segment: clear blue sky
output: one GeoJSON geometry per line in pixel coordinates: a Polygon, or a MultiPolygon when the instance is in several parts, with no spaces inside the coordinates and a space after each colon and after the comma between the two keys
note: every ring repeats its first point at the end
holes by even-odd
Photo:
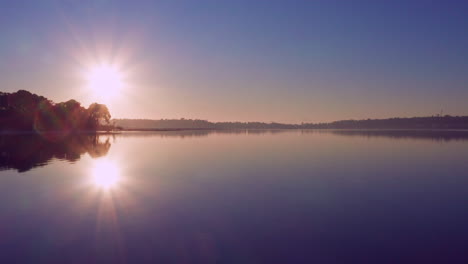
{"type": "Polygon", "coordinates": [[[9,92],[24,89],[46,96],[55,101],[62,101],[74,98],[86,105],[98,99],[85,89],[84,72],[99,62],[108,62],[119,66],[125,74],[127,85],[120,96],[108,102],[113,117],[148,118],[198,118],[219,121],[223,120],[299,122],[306,121],[329,121],[338,119],[428,115],[436,114],[442,109],[449,114],[468,115],[468,2],[464,1],[269,1],[238,0],[228,1],[169,1],[55,0],[27,1],[0,1],[0,90],[9,92]]]}

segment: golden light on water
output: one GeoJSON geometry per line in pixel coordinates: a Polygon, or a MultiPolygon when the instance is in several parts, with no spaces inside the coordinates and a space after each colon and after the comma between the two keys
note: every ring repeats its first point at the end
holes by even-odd
{"type": "Polygon", "coordinates": [[[96,99],[102,102],[108,102],[112,99],[119,95],[121,91],[124,86],[123,74],[117,66],[112,64],[107,63],[103,63],[94,66],[89,69],[86,74],[87,85],[90,92],[96,99]]]}
{"type": "Polygon", "coordinates": [[[116,163],[110,160],[106,159],[102,159],[100,160],[96,160],[95,164],[91,171],[93,185],[99,188],[104,190],[108,190],[117,187],[120,181],[121,181],[121,177],[120,170],[116,163]]]}

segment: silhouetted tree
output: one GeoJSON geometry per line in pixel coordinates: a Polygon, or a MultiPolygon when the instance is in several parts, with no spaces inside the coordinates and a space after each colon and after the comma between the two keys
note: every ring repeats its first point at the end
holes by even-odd
{"type": "Polygon", "coordinates": [[[111,116],[109,111],[106,105],[102,104],[94,103],[89,106],[87,110],[88,122],[88,128],[94,129],[98,127],[102,123],[100,122],[104,122],[109,125],[111,116]]]}
{"type": "MultiPolygon", "coordinates": [[[[88,109],[82,107],[80,103],[75,100],[54,104],[53,102],[44,97],[36,95],[24,90],[19,90],[18,92],[12,93],[0,93],[0,130],[34,130],[38,132],[57,131],[98,130],[102,122],[109,124],[111,115],[106,105],[95,103],[91,104],[88,109]]],[[[107,128],[111,127],[108,124],[107,128]]]]}

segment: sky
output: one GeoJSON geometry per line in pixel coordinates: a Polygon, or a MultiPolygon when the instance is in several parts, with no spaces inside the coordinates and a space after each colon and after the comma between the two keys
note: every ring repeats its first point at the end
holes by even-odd
{"type": "Polygon", "coordinates": [[[378,1],[319,0],[315,1],[275,0],[189,1],[37,0],[1,0],[0,8],[0,91],[11,92],[23,89],[45,96],[56,102],[76,99],[86,106],[95,101],[107,103],[114,118],[194,118],[214,121],[317,122],[350,119],[425,116],[439,114],[468,115],[468,1],[415,1],[410,0],[378,1]],[[104,63],[117,68],[125,84],[113,98],[104,98],[103,93],[90,90],[86,75],[94,68],[104,63]]]}

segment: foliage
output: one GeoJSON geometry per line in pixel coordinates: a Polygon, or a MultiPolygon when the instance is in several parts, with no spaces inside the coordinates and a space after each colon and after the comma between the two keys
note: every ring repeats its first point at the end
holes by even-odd
{"type": "Polygon", "coordinates": [[[312,123],[290,124],[255,122],[210,122],[205,120],[191,119],[162,119],[158,120],[140,119],[114,119],[115,125],[127,129],[144,129],[148,130],[155,129],[216,129],[220,130],[239,129],[468,129],[468,116],[451,116],[448,115],[444,116],[419,117],[405,118],[375,119],[357,120],[346,120],[327,123],[312,123]]]}
{"type": "Polygon", "coordinates": [[[80,103],[75,100],[71,100],[55,104],[50,100],[42,96],[36,95],[24,90],[20,90],[14,93],[0,93],[0,130],[25,130],[29,131],[34,130],[38,132],[51,131],[66,131],[89,130],[99,130],[102,122],[109,123],[111,116],[107,107],[103,104],[93,103],[86,110],[80,103]]]}

